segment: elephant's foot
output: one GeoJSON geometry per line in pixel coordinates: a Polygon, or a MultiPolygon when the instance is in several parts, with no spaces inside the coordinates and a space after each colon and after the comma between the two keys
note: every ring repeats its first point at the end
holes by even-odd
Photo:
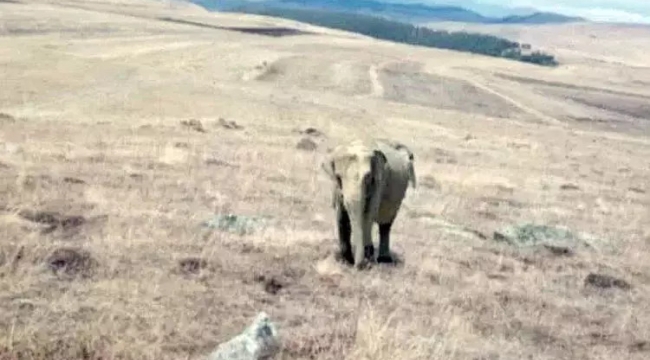
{"type": "Polygon", "coordinates": [[[378,255],[377,262],[380,263],[385,263],[390,264],[394,263],[394,261],[393,257],[389,254],[378,255]]]}
{"type": "Polygon", "coordinates": [[[364,256],[366,260],[372,261],[374,257],[374,251],[375,253],[374,247],[371,243],[370,245],[366,245],[364,248],[364,256]]]}
{"type": "Polygon", "coordinates": [[[337,260],[342,261],[350,265],[354,264],[354,258],[352,253],[349,249],[348,251],[342,251],[337,253],[337,260]]]}
{"type": "Polygon", "coordinates": [[[363,270],[370,269],[372,266],[372,262],[365,258],[363,260],[359,262],[354,265],[354,268],[358,270],[363,270]]]}
{"type": "Polygon", "coordinates": [[[354,266],[355,269],[360,270],[370,269],[374,261],[374,256],[375,252],[373,244],[363,246],[361,253],[355,253],[354,266]]]}

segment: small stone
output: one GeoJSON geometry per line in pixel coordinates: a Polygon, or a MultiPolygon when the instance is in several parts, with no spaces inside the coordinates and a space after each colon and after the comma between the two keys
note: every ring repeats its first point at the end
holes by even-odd
{"type": "Polygon", "coordinates": [[[265,312],[260,312],[256,317],[251,325],[247,328],[239,335],[226,342],[221,344],[208,356],[207,360],[264,360],[272,358],[280,349],[280,343],[275,325],[270,320],[268,316],[265,312]]]}
{"type": "Polygon", "coordinates": [[[64,177],[63,180],[65,183],[76,184],[84,184],[87,183],[83,180],[78,178],[72,177],[64,177]]]}
{"type": "Polygon", "coordinates": [[[625,290],[631,289],[631,285],[625,281],[609,275],[599,274],[595,273],[591,273],[584,279],[584,286],[590,286],[600,288],[617,288],[625,290]]]}
{"type": "Polygon", "coordinates": [[[192,257],[188,258],[180,259],[178,264],[182,273],[189,274],[195,274],[199,273],[201,269],[203,269],[207,266],[207,262],[203,259],[199,258],[192,257]]]}
{"type": "Polygon", "coordinates": [[[547,244],[543,244],[544,248],[548,250],[551,254],[558,256],[570,256],[575,255],[573,251],[567,247],[563,246],[558,246],[547,244]]]}
{"type": "Polygon", "coordinates": [[[218,121],[218,125],[222,127],[227,129],[231,129],[235,130],[242,129],[243,127],[235,122],[236,121],[228,121],[222,118],[219,118],[218,121]]]}
{"type": "Polygon", "coordinates": [[[323,135],[323,133],[317,129],[312,127],[309,127],[300,132],[303,134],[316,137],[319,137],[323,135]]]}
{"type": "Polygon", "coordinates": [[[206,132],[206,131],[201,122],[201,121],[194,119],[189,119],[191,120],[181,121],[182,125],[198,132],[206,132]]]}
{"type": "Polygon", "coordinates": [[[284,287],[284,284],[274,277],[267,277],[263,275],[255,276],[255,281],[263,284],[265,292],[270,294],[275,295],[284,287]]]}
{"type": "Polygon", "coordinates": [[[302,150],[309,151],[313,151],[317,149],[318,145],[312,140],[308,138],[303,138],[297,143],[296,148],[302,150]]]}
{"type": "Polygon", "coordinates": [[[564,184],[560,186],[560,189],[563,190],[578,190],[580,189],[577,185],[568,183],[569,184],[564,184]]]}

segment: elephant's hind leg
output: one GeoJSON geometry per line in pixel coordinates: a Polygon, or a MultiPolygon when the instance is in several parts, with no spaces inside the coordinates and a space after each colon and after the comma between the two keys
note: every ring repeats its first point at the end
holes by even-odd
{"type": "Polygon", "coordinates": [[[340,254],[343,260],[344,260],[350,264],[354,263],[353,253],[351,247],[351,228],[350,219],[347,211],[343,205],[339,204],[337,207],[337,221],[339,240],[340,250],[340,254]]]}
{"type": "Polygon", "coordinates": [[[379,251],[377,259],[377,263],[392,263],[393,259],[390,253],[390,235],[391,229],[393,222],[383,224],[379,224],[379,232],[380,236],[379,251]]]}

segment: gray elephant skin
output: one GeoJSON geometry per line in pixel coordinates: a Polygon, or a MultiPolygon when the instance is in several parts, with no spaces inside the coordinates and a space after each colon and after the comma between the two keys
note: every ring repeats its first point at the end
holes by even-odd
{"type": "Polygon", "coordinates": [[[410,149],[401,143],[384,139],[356,140],[338,146],[330,151],[326,160],[322,164],[322,168],[333,182],[332,207],[336,209],[338,234],[341,258],[358,269],[364,268],[374,257],[375,250],[372,240],[372,228],[374,223],[378,223],[380,240],[378,255],[376,261],[380,263],[393,263],[390,251],[390,232],[407,190],[409,183],[415,189],[416,180],[413,162],[414,156],[410,149]]]}

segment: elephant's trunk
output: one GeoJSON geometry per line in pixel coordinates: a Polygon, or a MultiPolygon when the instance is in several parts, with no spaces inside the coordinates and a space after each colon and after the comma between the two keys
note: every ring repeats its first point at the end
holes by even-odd
{"type": "Polygon", "coordinates": [[[365,257],[369,256],[372,251],[372,235],[371,233],[373,220],[378,206],[378,201],[381,194],[378,193],[375,178],[371,172],[364,177],[359,190],[361,193],[358,202],[348,204],[352,234],[351,238],[356,266],[361,266],[365,257]]]}
{"type": "Polygon", "coordinates": [[[361,188],[363,203],[363,212],[364,216],[368,216],[371,214],[373,205],[373,196],[375,192],[375,183],[374,178],[371,173],[364,177],[364,181],[362,183],[362,190],[361,188]]]}
{"type": "Polygon", "coordinates": [[[361,267],[366,256],[367,249],[372,246],[371,232],[372,226],[372,222],[369,215],[360,211],[349,212],[350,217],[351,233],[351,243],[353,250],[354,260],[356,267],[361,267]]]}

